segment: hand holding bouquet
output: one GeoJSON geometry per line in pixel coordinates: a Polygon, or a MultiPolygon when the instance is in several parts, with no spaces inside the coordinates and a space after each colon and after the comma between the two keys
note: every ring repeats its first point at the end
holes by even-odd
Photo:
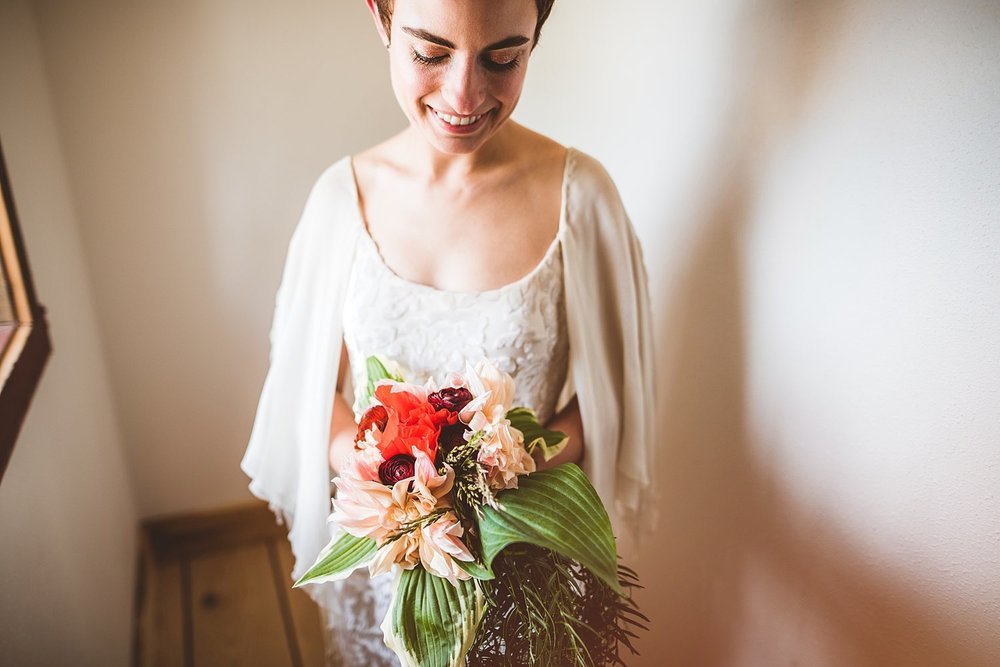
{"type": "Polygon", "coordinates": [[[644,618],[624,589],[637,585],[633,571],[619,565],[608,516],[592,486],[578,467],[569,463],[538,473],[532,455],[536,450],[548,461],[566,445],[566,435],[543,428],[529,408],[513,407],[514,381],[486,360],[437,386],[431,378],[423,385],[407,384],[389,361],[374,356],[367,359],[368,389],[354,408],[360,413],[354,451],[334,483],[337,489],[330,520],[341,529],[296,586],[344,578],[366,563],[372,576],[395,572],[393,599],[382,627],[386,643],[407,666],[482,664],[622,664],[618,652],[620,643],[634,651],[629,639],[644,618]]]}

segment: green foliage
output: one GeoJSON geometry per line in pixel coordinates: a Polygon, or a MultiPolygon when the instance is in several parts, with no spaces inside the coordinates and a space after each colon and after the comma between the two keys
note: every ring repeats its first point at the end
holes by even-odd
{"type": "Polygon", "coordinates": [[[413,569],[402,571],[397,578],[389,615],[383,625],[387,644],[407,667],[451,667],[465,664],[464,658],[476,634],[483,613],[484,599],[479,583],[474,579],[460,582],[457,587],[445,579],[432,575],[419,566],[413,569]]]}
{"type": "Polygon", "coordinates": [[[461,561],[456,559],[455,562],[460,568],[474,578],[481,580],[492,580],[495,576],[492,570],[478,562],[472,561],[474,562],[461,561]]]}
{"type": "Polygon", "coordinates": [[[596,492],[583,472],[574,464],[569,463],[519,478],[519,488],[501,492],[496,496],[503,510],[484,507],[478,527],[484,565],[489,568],[497,555],[510,544],[519,543],[535,544],[552,550],[581,564],[617,592],[622,593],[618,583],[616,546],[609,518],[596,492]]]}
{"type": "Polygon", "coordinates": [[[324,550],[319,554],[315,563],[292,587],[297,587],[310,583],[318,583],[343,579],[358,567],[362,566],[372,559],[377,549],[375,541],[368,538],[360,538],[343,532],[340,536],[334,537],[324,550]]]}
{"type": "MultiPolygon", "coordinates": [[[[466,664],[481,667],[509,667],[527,665],[596,667],[610,664],[625,665],[620,653],[623,646],[635,655],[631,640],[636,637],[635,630],[646,629],[647,618],[638,609],[630,595],[622,596],[601,580],[574,561],[544,548],[518,543],[506,548],[494,562],[495,580],[483,583],[486,607],[473,644],[466,656],[466,664]]],[[[626,590],[639,586],[634,572],[625,566],[619,566],[619,587],[626,590]]]]}
{"type": "Polygon", "coordinates": [[[477,461],[481,433],[475,433],[469,442],[454,448],[444,456],[444,460],[455,471],[455,480],[452,509],[465,529],[463,541],[477,559],[475,562],[456,561],[457,565],[470,575],[480,580],[491,579],[493,575],[488,566],[483,564],[480,554],[478,523],[482,515],[482,506],[487,505],[498,507],[493,490],[487,485],[485,467],[477,461]]]}
{"type": "Polygon", "coordinates": [[[576,465],[567,464],[519,478],[519,489],[500,492],[496,498],[502,509],[484,506],[477,528],[483,572],[467,571],[480,578],[486,601],[486,609],[466,664],[488,667],[530,665],[595,667],[610,664],[624,665],[620,653],[622,646],[635,653],[632,643],[636,629],[646,629],[647,618],[637,609],[629,589],[639,586],[634,571],[619,564],[610,520],[590,482],[576,465]]]}
{"type": "Polygon", "coordinates": [[[569,438],[564,432],[548,430],[540,424],[535,414],[531,409],[524,407],[516,407],[507,412],[506,417],[510,421],[512,426],[523,433],[525,446],[528,452],[533,454],[536,449],[540,449],[545,461],[549,461],[565,448],[569,438]]]}
{"type": "Polygon", "coordinates": [[[445,454],[444,461],[453,468],[455,475],[454,493],[456,502],[456,513],[466,526],[477,521],[481,514],[481,506],[486,505],[497,507],[494,491],[488,487],[485,467],[477,461],[482,433],[477,431],[469,441],[454,448],[445,454]]]}
{"type": "Polygon", "coordinates": [[[358,414],[362,414],[371,404],[374,394],[376,384],[379,380],[386,379],[390,379],[399,382],[403,381],[402,377],[388,370],[387,366],[388,360],[383,361],[384,358],[377,355],[373,355],[366,358],[366,373],[367,381],[365,394],[361,398],[359,403],[354,406],[354,411],[358,414]]]}

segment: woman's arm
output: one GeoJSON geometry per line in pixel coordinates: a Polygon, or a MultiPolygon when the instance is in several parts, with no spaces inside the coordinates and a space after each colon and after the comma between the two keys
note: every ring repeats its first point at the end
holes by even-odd
{"type": "Polygon", "coordinates": [[[333,402],[331,418],[329,441],[329,463],[335,476],[337,475],[346,457],[354,449],[354,440],[357,430],[352,409],[342,397],[341,392],[346,375],[349,371],[349,361],[346,344],[342,342],[342,346],[338,376],[333,402]]]}
{"type": "Polygon", "coordinates": [[[576,396],[557,414],[553,416],[545,426],[547,429],[561,431],[567,434],[569,438],[565,448],[555,457],[547,462],[543,461],[540,453],[535,455],[537,470],[543,470],[567,462],[571,462],[579,464],[582,460],[584,452],[583,426],[578,403],[576,396]]]}

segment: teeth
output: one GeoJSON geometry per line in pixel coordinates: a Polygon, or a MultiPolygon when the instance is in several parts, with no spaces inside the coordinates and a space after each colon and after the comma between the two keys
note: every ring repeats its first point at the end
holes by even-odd
{"type": "Polygon", "coordinates": [[[434,113],[441,119],[450,125],[459,126],[464,126],[477,122],[482,116],[482,114],[479,115],[462,117],[448,115],[434,110],[434,113]]]}

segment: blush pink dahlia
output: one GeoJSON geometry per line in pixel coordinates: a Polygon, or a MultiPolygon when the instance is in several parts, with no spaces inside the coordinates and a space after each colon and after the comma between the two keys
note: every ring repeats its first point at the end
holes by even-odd
{"type": "Polygon", "coordinates": [[[518,487],[518,476],[536,471],[536,463],[524,446],[524,439],[521,431],[511,426],[509,420],[504,419],[498,423],[487,426],[478,457],[478,461],[487,467],[487,482],[490,488],[500,490],[518,487]]]}
{"type": "MultiPolygon", "coordinates": [[[[399,479],[390,486],[384,485],[376,468],[359,457],[354,457],[339,477],[334,480],[337,491],[330,519],[352,535],[374,539],[380,548],[369,566],[372,576],[389,571],[395,563],[407,570],[421,564],[430,571],[453,582],[469,578],[452,560],[472,560],[473,556],[460,540],[463,530],[453,512],[447,511],[416,530],[406,530],[410,526],[429,516],[437,510],[450,507],[448,496],[454,484],[454,472],[447,464],[443,473],[439,473],[425,452],[415,446],[412,450],[412,476],[399,479]]],[[[400,455],[391,460],[400,459],[407,455],[400,455]]]]}

